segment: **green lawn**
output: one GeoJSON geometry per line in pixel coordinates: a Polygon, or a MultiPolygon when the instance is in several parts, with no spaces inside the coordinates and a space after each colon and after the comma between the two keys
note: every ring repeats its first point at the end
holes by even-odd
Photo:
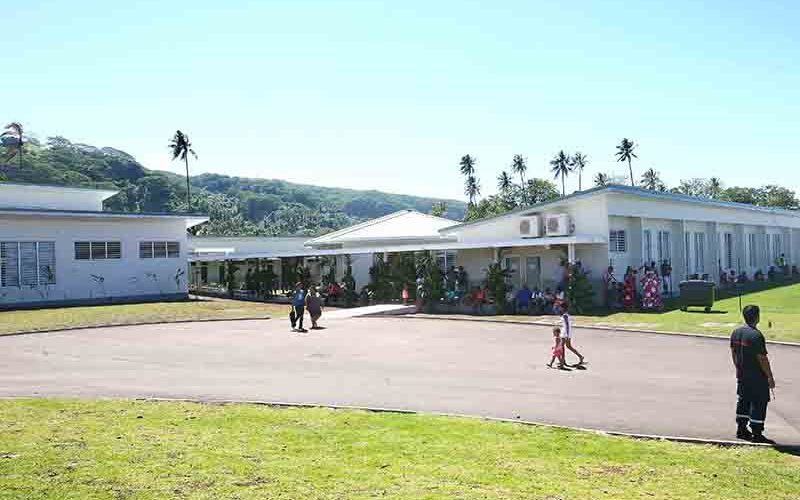
{"type": "Polygon", "coordinates": [[[0,403],[0,499],[225,499],[229,498],[342,499],[376,498],[483,499],[613,499],[628,498],[679,499],[698,498],[723,500],[765,498],[776,500],[800,499],[800,458],[771,449],[731,448],[637,440],[556,429],[455,418],[312,409],[277,409],[248,405],[212,406],[183,403],[155,403],[124,401],[7,400],[0,403]]]}
{"type": "MultiPolygon", "coordinates": [[[[728,336],[735,327],[742,323],[738,296],[720,299],[715,305],[712,312],[707,314],[700,308],[691,308],[686,312],[680,311],[677,307],[676,301],[672,301],[665,312],[657,313],[632,313],[622,312],[605,315],[575,316],[576,324],[581,325],[614,326],[612,327],[728,336]]],[[[762,313],[762,321],[760,328],[767,339],[796,342],[800,342],[800,284],[794,284],[757,291],[751,291],[742,295],[742,305],[753,304],[760,306],[762,313]]],[[[536,321],[556,321],[553,316],[497,316],[493,319],[536,321]]]]}
{"type": "Polygon", "coordinates": [[[22,332],[74,327],[120,324],[132,324],[167,321],[213,319],[254,318],[263,318],[273,316],[285,316],[288,306],[253,302],[213,299],[203,299],[196,301],[152,303],[59,308],[24,311],[10,311],[0,312],[0,335],[16,332],[22,332]]]}

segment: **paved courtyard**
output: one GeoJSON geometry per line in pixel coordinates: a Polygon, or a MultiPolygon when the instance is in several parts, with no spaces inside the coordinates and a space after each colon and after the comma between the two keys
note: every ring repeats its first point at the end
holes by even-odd
{"type": "MultiPolygon", "coordinates": [[[[735,386],[728,347],[724,340],[649,334],[577,330],[575,344],[587,355],[587,369],[563,372],[546,368],[551,340],[548,328],[522,325],[400,318],[331,318],[325,330],[303,334],[290,334],[285,321],[277,320],[122,327],[27,335],[0,338],[0,396],[153,397],[253,400],[380,407],[514,418],[602,430],[720,439],[732,439],[735,386]]],[[[770,405],[767,433],[784,445],[800,445],[800,348],[772,345],[770,351],[778,386],[776,401],[770,405]]]]}

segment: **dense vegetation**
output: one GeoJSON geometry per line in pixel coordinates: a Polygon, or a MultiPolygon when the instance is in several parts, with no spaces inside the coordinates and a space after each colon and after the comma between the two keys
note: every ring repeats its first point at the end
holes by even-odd
{"type": "MultiPolygon", "coordinates": [[[[204,174],[191,177],[192,211],[210,214],[212,221],[201,230],[207,235],[316,235],[345,227],[364,220],[381,216],[402,209],[414,209],[429,213],[436,205],[436,211],[456,220],[463,218],[465,205],[461,202],[386,193],[295,184],[279,180],[239,178],[216,174],[204,174]]],[[[113,148],[101,148],[72,142],[62,137],[49,137],[44,144],[25,136],[23,156],[15,148],[15,137],[4,137],[0,147],[0,180],[59,185],[118,189],[121,193],[107,202],[106,209],[133,212],[171,212],[187,210],[185,178],[176,174],[146,169],[129,154],[113,148]]]]}

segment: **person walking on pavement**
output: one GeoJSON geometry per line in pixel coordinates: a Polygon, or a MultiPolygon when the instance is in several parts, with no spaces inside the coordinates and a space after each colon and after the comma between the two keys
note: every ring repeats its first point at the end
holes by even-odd
{"type": "Polygon", "coordinates": [[[318,321],[322,315],[322,300],[318,291],[317,288],[312,286],[309,291],[306,297],[306,309],[308,310],[312,323],[311,329],[314,330],[320,329],[318,321]]]}
{"type": "Polygon", "coordinates": [[[567,348],[569,350],[578,356],[579,360],[578,364],[573,366],[581,367],[584,362],[584,358],[582,354],[574,348],[572,344],[573,332],[573,326],[571,318],[568,311],[569,303],[565,300],[562,304],[563,310],[561,314],[561,319],[560,334],[562,345],[562,361],[566,366],[566,360],[565,356],[567,348]]]}
{"type": "Polygon", "coordinates": [[[743,310],[743,316],[746,324],[733,331],[730,340],[732,359],[736,371],[738,400],[736,408],[737,438],[759,443],[775,443],[763,435],[768,402],[770,401],[770,391],[775,385],[764,337],[757,327],[760,320],[760,309],[754,305],[748,305],[743,310]],[[746,428],[749,422],[750,429],[746,428]]]}
{"type": "Polygon", "coordinates": [[[290,320],[293,333],[294,332],[303,332],[307,331],[303,327],[303,322],[305,310],[305,301],[306,293],[302,283],[298,282],[295,287],[292,297],[292,308],[290,314],[290,320]]]}

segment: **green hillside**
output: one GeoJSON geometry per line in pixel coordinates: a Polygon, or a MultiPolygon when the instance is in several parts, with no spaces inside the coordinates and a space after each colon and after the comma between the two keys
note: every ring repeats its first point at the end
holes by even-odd
{"type": "MultiPolygon", "coordinates": [[[[317,235],[403,209],[414,209],[428,213],[434,204],[444,201],[448,207],[447,217],[459,220],[464,216],[465,204],[461,202],[378,192],[295,184],[281,180],[242,178],[216,174],[202,174],[191,178],[193,203],[192,211],[209,213],[213,221],[201,230],[208,235],[317,235]]],[[[21,164],[9,145],[0,145],[0,180],[70,186],[118,189],[121,193],[108,201],[106,209],[133,212],[174,212],[187,210],[185,178],[172,173],[146,169],[131,155],[113,148],[101,148],[72,142],[62,137],[49,137],[44,144],[31,139],[26,143],[21,164]]]]}

